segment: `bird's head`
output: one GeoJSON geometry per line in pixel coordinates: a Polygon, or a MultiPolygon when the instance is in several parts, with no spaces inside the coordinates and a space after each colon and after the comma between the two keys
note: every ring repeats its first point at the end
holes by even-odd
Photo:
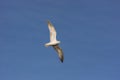
{"type": "Polygon", "coordinates": [[[45,43],[45,47],[48,47],[50,45],[46,44],[45,43]]]}

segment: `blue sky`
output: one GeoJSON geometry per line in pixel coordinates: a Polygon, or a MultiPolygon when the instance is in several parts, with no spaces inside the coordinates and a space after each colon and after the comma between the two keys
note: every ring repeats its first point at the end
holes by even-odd
{"type": "Polygon", "coordinates": [[[0,0],[0,80],[120,80],[120,5],[120,1],[118,0],[61,0],[0,0]],[[64,52],[65,59],[63,63],[60,62],[56,53],[52,47],[47,48],[43,45],[49,41],[49,33],[48,28],[46,22],[49,19],[53,23],[58,33],[57,39],[61,41],[60,47],[61,46],[64,52]]]}

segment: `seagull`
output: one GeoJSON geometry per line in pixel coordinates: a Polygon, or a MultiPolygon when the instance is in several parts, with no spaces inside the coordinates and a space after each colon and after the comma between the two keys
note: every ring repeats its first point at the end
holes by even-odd
{"type": "Polygon", "coordinates": [[[50,42],[45,44],[46,47],[51,46],[55,49],[58,54],[60,61],[63,63],[64,58],[62,49],[59,47],[60,41],[59,42],[56,38],[57,34],[55,29],[51,22],[49,20],[47,21],[49,32],[50,30],[50,42]]]}

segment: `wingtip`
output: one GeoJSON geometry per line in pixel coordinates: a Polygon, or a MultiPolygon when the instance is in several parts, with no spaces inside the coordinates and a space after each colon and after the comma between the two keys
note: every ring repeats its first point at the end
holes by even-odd
{"type": "Polygon", "coordinates": [[[63,63],[63,60],[61,60],[61,63],[63,63]]]}
{"type": "Polygon", "coordinates": [[[62,58],[60,58],[60,60],[63,64],[64,59],[62,58]]]}
{"type": "Polygon", "coordinates": [[[48,23],[51,23],[50,20],[45,21],[48,23]]]}

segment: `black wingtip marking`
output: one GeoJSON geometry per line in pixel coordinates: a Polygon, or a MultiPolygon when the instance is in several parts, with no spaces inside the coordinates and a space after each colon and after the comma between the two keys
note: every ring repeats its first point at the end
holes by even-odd
{"type": "Polygon", "coordinates": [[[63,63],[63,60],[60,61],[63,63]]]}
{"type": "Polygon", "coordinates": [[[60,59],[60,60],[63,64],[64,59],[63,55],[60,59]]]}

